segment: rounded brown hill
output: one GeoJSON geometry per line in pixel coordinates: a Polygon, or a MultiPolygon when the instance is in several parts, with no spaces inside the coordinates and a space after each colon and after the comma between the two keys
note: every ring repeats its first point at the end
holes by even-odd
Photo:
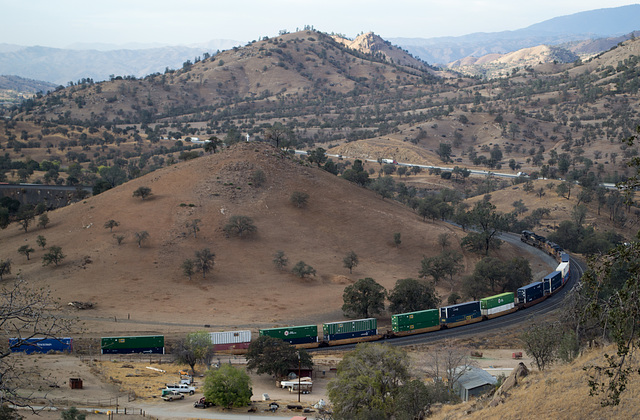
{"type": "MultiPolygon", "coordinates": [[[[159,170],[76,204],[48,213],[51,223],[46,229],[32,228],[26,234],[14,223],[0,233],[0,253],[13,259],[12,271],[36,285],[48,285],[62,301],[92,301],[96,309],[80,313],[84,316],[128,318],[134,320],[228,327],[261,327],[341,320],[342,291],[346,285],[360,278],[371,277],[390,290],[400,278],[416,277],[423,257],[439,254],[438,235],[449,231],[455,248],[464,233],[444,223],[423,222],[419,216],[399,203],[382,199],[372,191],[359,187],[263,143],[248,143],[159,170]],[[183,262],[205,247],[215,253],[215,265],[205,278],[197,272],[190,281],[181,268],[183,262]],[[222,228],[234,214],[253,218],[258,233],[248,238],[227,237],[222,228]],[[67,257],[59,267],[42,267],[42,251],[36,244],[37,235],[45,236],[48,246],[59,245],[67,257]],[[291,274],[290,267],[301,260],[318,271],[315,277],[301,279],[291,274]],[[343,265],[343,258],[351,250],[359,256],[359,264],[351,274],[343,265]],[[290,263],[286,270],[277,270],[272,261],[277,250],[283,250],[290,263]],[[290,203],[293,191],[308,193],[309,197],[306,208],[298,208],[290,203]],[[251,185],[251,175],[258,170],[263,171],[266,179],[262,186],[251,185]],[[25,243],[36,249],[29,261],[16,250],[25,243]],[[153,195],[143,200],[132,195],[141,186],[150,187],[153,195]],[[138,247],[133,234],[147,231],[150,237],[138,247]],[[196,238],[186,225],[199,218],[199,231],[196,238]],[[111,218],[120,224],[112,232],[103,225],[111,218]],[[401,232],[402,243],[397,249],[393,242],[394,232],[401,232]],[[126,236],[119,246],[115,235],[126,236]]],[[[465,256],[467,273],[476,257],[465,256]]]]}

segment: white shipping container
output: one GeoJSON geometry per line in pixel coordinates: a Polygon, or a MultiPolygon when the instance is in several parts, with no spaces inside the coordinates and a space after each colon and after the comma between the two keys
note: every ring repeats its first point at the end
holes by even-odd
{"type": "Polygon", "coordinates": [[[569,271],[569,263],[565,262],[562,263],[557,266],[556,271],[560,271],[562,274],[562,278],[564,279],[569,271]]]}
{"type": "Polygon", "coordinates": [[[251,330],[239,330],[241,331],[218,332],[214,332],[210,333],[211,341],[213,345],[222,344],[245,343],[251,342],[251,330]]]}
{"type": "Polygon", "coordinates": [[[493,315],[502,312],[507,311],[514,308],[514,303],[512,302],[507,304],[496,307],[495,308],[487,309],[482,310],[482,315],[493,315]]]}

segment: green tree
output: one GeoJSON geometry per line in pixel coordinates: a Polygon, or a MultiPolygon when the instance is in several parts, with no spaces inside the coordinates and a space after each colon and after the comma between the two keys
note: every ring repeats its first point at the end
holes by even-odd
{"type": "Polygon", "coordinates": [[[437,285],[440,280],[446,275],[446,261],[442,258],[442,254],[434,257],[429,257],[423,256],[423,259],[421,261],[421,268],[419,271],[419,278],[432,277],[434,284],[437,285]]]}
{"type": "Polygon", "coordinates": [[[257,227],[255,226],[253,221],[250,217],[241,215],[234,215],[229,219],[228,223],[224,226],[223,230],[227,236],[247,237],[257,232],[257,227]]]}
{"type": "Polygon", "coordinates": [[[184,274],[184,275],[188,277],[189,281],[191,281],[192,277],[196,270],[196,267],[194,261],[190,259],[185,259],[181,265],[182,270],[184,274]]]}
{"type": "Polygon", "coordinates": [[[425,281],[409,278],[397,280],[394,288],[389,293],[388,298],[390,302],[389,310],[393,313],[401,313],[412,312],[421,310],[437,308],[441,301],[437,294],[433,285],[425,281]]]}
{"type": "Polygon", "coordinates": [[[120,223],[112,219],[111,219],[106,222],[105,221],[104,228],[106,229],[110,229],[111,234],[112,232],[113,228],[119,226],[120,224],[120,223]]]}
{"type": "Polygon", "coordinates": [[[569,184],[565,182],[562,182],[556,186],[556,191],[559,197],[560,196],[568,199],[567,195],[569,191],[569,184]]]}
{"type": "Polygon", "coordinates": [[[31,224],[35,219],[34,213],[33,210],[29,209],[21,209],[16,216],[16,218],[18,222],[26,234],[28,231],[28,229],[31,224]]]}
{"type": "Polygon", "coordinates": [[[299,191],[295,191],[291,194],[290,199],[290,203],[299,208],[303,208],[307,206],[309,197],[309,194],[299,191]]]}
{"type": "Polygon", "coordinates": [[[201,221],[200,219],[195,219],[188,221],[186,224],[186,228],[188,228],[193,234],[195,239],[196,237],[197,239],[197,234],[200,230],[199,225],[201,221]]]}
{"type": "Polygon", "coordinates": [[[393,235],[393,240],[396,247],[397,248],[399,247],[402,242],[401,235],[401,233],[399,232],[395,232],[393,235]]]}
{"type": "Polygon", "coordinates": [[[359,279],[359,280],[353,284],[346,287],[343,293],[343,302],[342,310],[346,316],[361,318],[366,318],[381,313],[384,309],[384,302],[386,295],[385,289],[372,278],[359,279]]]}
{"type": "Polygon", "coordinates": [[[121,245],[123,242],[125,238],[125,235],[116,235],[114,234],[113,236],[116,240],[117,245],[121,245]]]}
{"type": "Polygon", "coordinates": [[[46,244],[46,239],[44,236],[40,235],[38,235],[37,239],[36,237],[36,242],[38,246],[39,246],[43,249],[45,248],[46,244]]]}
{"type": "Polygon", "coordinates": [[[284,251],[280,250],[278,250],[274,255],[274,257],[272,261],[276,268],[280,270],[284,270],[288,264],[288,259],[285,255],[284,251]]]}
{"type": "Polygon", "coordinates": [[[44,213],[40,215],[38,221],[38,226],[44,229],[46,228],[50,221],[50,220],[46,213],[44,213]]]}
{"type": "Polygon", "coordinates": [[[299,261],[292,269],[292,273],[299,277],[300,278],[304,278],[311,275],[315,276],[316,275],[316,271],[312,266],[308,265],[303,261],[299,261]]]}
{"type": "Polygon", "coordinates": [[[496,211],[496,207],[487,200],[482,200],[477,202],[469,213],[469,225],[475,227],[478,232],[470,232],[462,241],[461,245],[470,250],[476,252],[483,252],[487,256],[490,249],[498,249],[502,243],[497,237],[498,234],[508,229],[508,220],[504,214],[496,211]]]}
{"type": "Polygon", "coordinates": [[[10,217],[9,209],[0,206],[0,229],[5,229],[9,225],[11,220],[10,217]]]}
{"type": "Polygon", "coordinates": [[[267,336],[260,336],[255,340],[253,340],[249,346],[245,357],[247,361],[247,370],[254,371],[259,375],[263,374],[274,375],[279,378],[285,377],[292,368],[300,366],[305,368],[309,368],[313,367],[313,362],[309,353],[302,349],[298,349],[286,342],[278,338],[267,336]]]}
{"type": "Polygon", "coordinates": [[[47,266],[53,263],[56,267],[63,261],[66,256],[62,253],[62,248],[58,246],[51,246],[48,251],[48,252],[43,255],[43,266],[47,266]]]}
{"type": "Polygon", "coordinates": [[[520,335],[520,339],[524,344],[526,354],[532,358],[539,370],[543,370],[554,362],[557,358],[556,352],[560,342],[562,331],[558,323],[538,323],[534,322],[520,335]]]}
{"type": "Polygon", "coordinates": [[[451,157],[452,149],[451,145],[446,143],[440,143],[439,146],[437,153],[440,157],[442,161],[446,163],[451,161],[451,157]]]}
{"type": "Polygon", "coordinates": [[[86,413],[80,412],[77,408],[72,406],[68,409],[62,411],[61,414],[61,419],[64,420],[85,420],[86,416],[86,413]]]}
{"type": "Polygon", "coordinates": [[[266,140],[275,143],[276,148],[280,148],[280,144],[288,137],[292,135],[291,131],[280,122],[275,122],[272,126],[267,128],[264,132],[264,136],[266,140]]]}
{"type": "Polygon", "coordinates": [[[28,245],[21,245],[23,246],[19,247],[18,252],[19,253],[26,256],[28,261],[29,259],[30,261],[30,254],[34,252],[35,250],[28,245]]]}
{"type": "Polygon", "coordinates": [[[127,176],[124,170],[118,166],[111,167],[101,167],[98,172],[100,176],[102,181],[106,182],[106,188],[103,187],[103,191],[107,189],[113,188],[123,183],[127,180],[127,176]]]}
{"type": "Polygon", "coordinates": [[[353,251],[349,251],[343,259],[343,266],[348,269],[349,269],[350,273],[351,275],[352,273],[352,269],[356,267],[358,265],[359,261],[357,254],[353,251]]]}
{"type": "Polygon", "coordinates": [[[385,344],[362,343],[357,345],[355,350],[346,354],[337,367],[336,378],[330,381],[328,385],[328,395],[334,407],[334,416],[339,419],[383,419],[392,418],[396,412],[396,401],[402,393],[402,386],[408,382],[410,361],[407,353],[399,348],[385,344]]]}
{"type": "Polygon", "coordinates": [[[251,384],[251,380],[244,370],[233,365],[223,364],[220,368],[207,371],[205,378],[203,389],[204,397],[215,405],[227,408],[236,407],[242,407],[251,404],[252,391],[251,384]]]}
{"type": "Polygon", "coordinates": [[[317,148],[312,151],[307,151],[307,159],[312,163],[316,163],[318,167],[319,167],[324,164],[327,160],[326,151],[324,148],[318,147],[320,148],[317,148]]]}
{"type": "Polygon", "coordinates": [[[197,268],[198,271],[202,272],[203,278],[206,278],[206,274],[213,268],[215,261],[215,254],[211,252],[207,247],[203,249],[195,252],[195,259],[194,264],[197,268]]]}
{"type": "Polygon", "coordinates": [[[211,341],[211,337],[209,333],[205,331],[197,331],[199,332],[190,333],[183,339],[178,341],[175,351],[176,359],[179,363],[183,363],[189,365],[192,371],[192,376],[195,377],[195,366],[198,362],[208,367],[213,353],[213,347],[211,341]]]}
{"type": "Polygon", "coordinates": [[[148,239],[149,237],[149,233],[146,231],[138,231],[140,232],[135,232],[134,235],[136,242],[139,248],[143,247],[142,246],[142,243],[148,239]]]}
{"type": "Polygon", "coordinates": [[[142,186],[138,188],[133,192],[133,197],[140,197],[144,202],[144,200],[152,195],[151,188],[146,186],[142,186]]]}
{"type": "Polygon", "coordinates": [[[204,151],[207,153],[216,153],[217,149],[222,143],[222,141],[215,136],[211,136],[208,140],[204,145],[204,151]]]}

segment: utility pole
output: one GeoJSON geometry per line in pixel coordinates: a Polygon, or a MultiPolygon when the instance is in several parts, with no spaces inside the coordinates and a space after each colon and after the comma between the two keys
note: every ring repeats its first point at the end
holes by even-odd
{"type": "Polygon", "coordinates": [[[298,356],[299,365],[298,374],[298,402],[300,402],[300,398],[301,388],[300,389],[301,383],[301,362],[300,353],[299,350],[297,354],[298,356]]]}

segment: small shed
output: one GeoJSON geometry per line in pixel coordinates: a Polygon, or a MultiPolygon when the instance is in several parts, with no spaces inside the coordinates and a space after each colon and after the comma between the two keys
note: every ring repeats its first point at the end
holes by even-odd
{"type": "Polygon", "coordinates": [[[470,397],[473,397],[481,395],[492,389],[497,383],[497,379],[487,372],[482,369],[470,366],[461,366],[456,368],[456,372],[464,371],[456,381],[454,385],[454,388],[463,401],[468,401],[470,397]]]}
{"type": "Polygon", "coordinates": [[[69,380],[69,384],[71,389],[82,389],[83,387],[83,382],[81,378],[70,378],[69,380]]]}

